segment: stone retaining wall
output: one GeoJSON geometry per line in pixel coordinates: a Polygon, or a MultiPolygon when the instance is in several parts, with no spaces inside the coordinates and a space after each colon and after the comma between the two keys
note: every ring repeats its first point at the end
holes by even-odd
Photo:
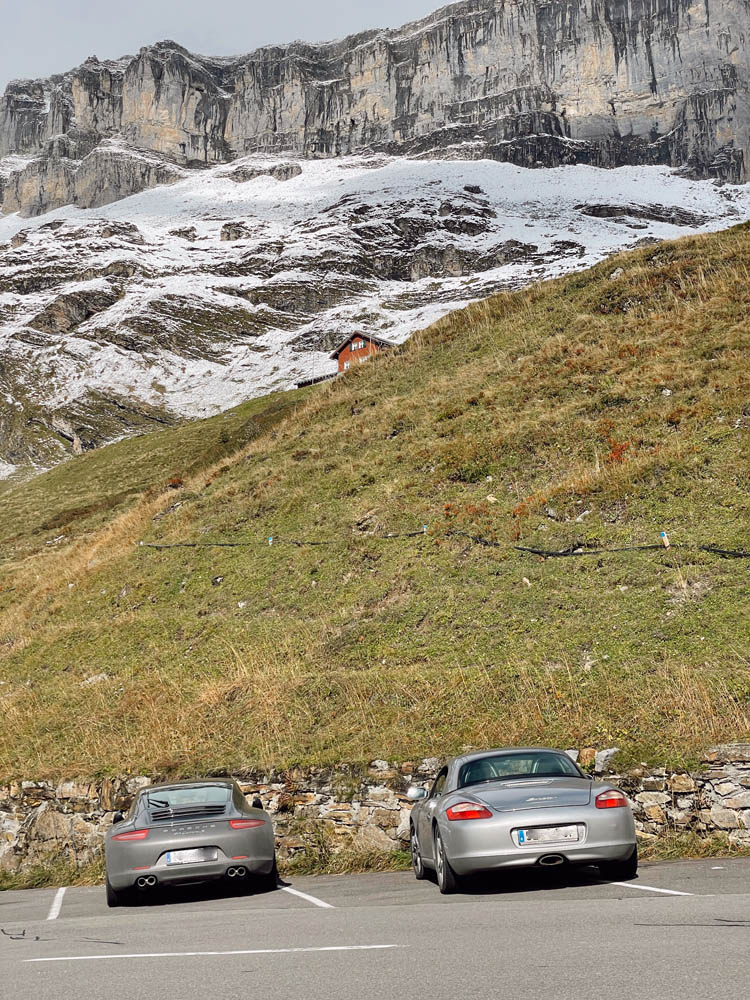
{"type": "MultiPolygon", "coordinates": [[[[281,772],[246,774],[238,777],[248,796],[259,795],[275,822],[279,856],[285,859],[324,841],[335,851],[336,843],[390,850],[407,847],[410,805],[405,793],[409,783],[428,784],[442,763],[436,758],[400,764],[374,760],[367,769],[297,769],[281,772]]],[[[82,866],[96,858],[115,811],[127,808],[138,789],[152,782],[144,776],[99,781],[17,782],[0,787],[0,870],[18,872],[54,858],[82,866]]],[[[668,833],[693,831],[704,837],[722,831],[734,844],[750,846],[750,744],[737,744],[711,749],[698,772],[640,768],[606,776],[628,793],[642,838],[660,837],[668,833]]],[[[601,771],[612,755],[599,753],[595,765],[601,771]]],[[[594,754],[584,749],[579,756],[585,764],[594,754]]]]}

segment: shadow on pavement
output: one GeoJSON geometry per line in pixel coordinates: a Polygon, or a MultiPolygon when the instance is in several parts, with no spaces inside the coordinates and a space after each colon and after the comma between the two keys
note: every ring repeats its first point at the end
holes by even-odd
{"type": "Polygon", "coordinates": [[[245,880],[231,880],[222,879],[208,882],[166,886],[144,891],[134,890],[131,898],[123,906],[128,908],[152,907],[170,905],[177,905],[215,900],[237,899],[268,895],[274,892],[285,883],[281,883],[276,889],[269,889],[255,883],[252,879],[245,880]]]}
{"type": "MultiPolygon", "coordinates": [[[[520,894],[529,892],[550,891],[573,887],[581,887],[608,884],[608,880],[602,878],[598,868],[594,866],[561,865],[553,868],[528,868],[484,873],[464,878],[457,895],[474,896],[520,894]]],[[[430,872],[428,876],[432,875],[434,881],[434,873],[430,872]]]]}

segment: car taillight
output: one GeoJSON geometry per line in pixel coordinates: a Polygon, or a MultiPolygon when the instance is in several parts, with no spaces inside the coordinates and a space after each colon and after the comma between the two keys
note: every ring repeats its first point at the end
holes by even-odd
{"type": "Polygon", "coordinates": [[[461,802],[449,808],[446,813],[447,818],[452,821],[465,820],[478,820],[491,818],[492,814],[489,809],[476,803],[466,802],[461,802]]]}
{"type": "Polygon", "coordinates": [[[133,841],[144,840],[148,835],[149,830],[139,830],[118,834],[113,836],[113,840],[120,841],[133,841]]]}
{"type": "Polygon", "coordinates": [[[596,797],[595,802],[596,808],[600,809],[617,808],[622,808],[628,805],[626,796],[621,792],[617,790],[608,790],[601,793],[596,797]]]}
{"type": "Polygon", "coordinates": [[[229,821],[230,826],[234,829],[248,829],[262,826],[265,824],[265,820],[257,819],[234,819],[229,821]]]}

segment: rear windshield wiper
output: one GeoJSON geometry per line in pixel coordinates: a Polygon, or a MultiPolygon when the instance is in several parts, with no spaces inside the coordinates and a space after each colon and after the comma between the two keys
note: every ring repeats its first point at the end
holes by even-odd
{"type": "Polygon", "coordinates": [[[159,799],[149,797],[148,802],[149,806],[155,806],[158,808],[170,808],[169,800],[159,799]]]}

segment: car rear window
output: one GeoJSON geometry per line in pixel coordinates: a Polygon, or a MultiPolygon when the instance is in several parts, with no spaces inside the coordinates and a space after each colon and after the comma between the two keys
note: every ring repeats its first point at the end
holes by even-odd
{"type": "Polygon", "coordinates": [[[231,793],[231,788],[225,785],[208,785],[190,786],[162,789],[157,789],[147,793],[147,804],[151,817],[155,820],[197,815],[219,815],[225,812],[231,793]]]}
{"type": "Polygon", "coordinates": [[[494,780],[509,780],[518,778],[559,776],[578,777],[583,776],[580,771],[568,756],[546,751],[531,751],[515,754],[502,754],[475,759],[462,765],[459,772],[458,787],[494,780]]]}

